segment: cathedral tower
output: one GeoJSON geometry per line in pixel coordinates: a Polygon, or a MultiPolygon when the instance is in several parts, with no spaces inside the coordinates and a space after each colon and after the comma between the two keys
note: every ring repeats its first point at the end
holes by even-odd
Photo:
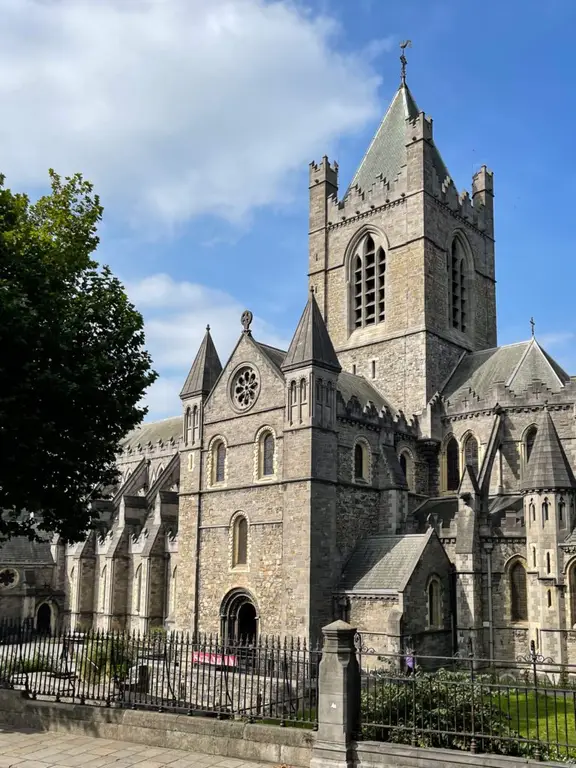
{"type": "Polygon", "coordinates": [[[371,378],[384,395],[409,416],[422,412],[464,352],[496,346],[493,208],[493,176],[484,166],[472,180],[472,199],[467,191],[459,195],[433,139],[432,121],[420,111],[402,75],[402,82],[345,195],[338,200],[338,167],[326,158],[310,165],[309,278],[343,369],[371,378]]]}

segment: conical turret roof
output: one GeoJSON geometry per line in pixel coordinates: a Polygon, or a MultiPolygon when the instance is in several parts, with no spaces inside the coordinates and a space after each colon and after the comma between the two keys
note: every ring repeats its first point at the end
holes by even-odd
{"type": "Polygon", "coordinates": [[[565,489],[576,487],[576,480],[561,443],[549,411],[545,410],[542,415],[537,426],[537,433],[522,485],[524,490],[565,489]]]}
{"type": "Polygon", "coordinates": [[[338,372],[342,370],[323,318],[313,293],[311,292],[308,302],[298,324],[288,351],[282,365],[283,371],[312,364],[338,372]]]}
{"type": "Polygon", "coordinates": [[[197,354],[180,395],[181,399],[194,395],[203,394],[209,394],[222,370],[222,366],[212,339],[209,326],[207,326],[206,332],[197,354]]]}

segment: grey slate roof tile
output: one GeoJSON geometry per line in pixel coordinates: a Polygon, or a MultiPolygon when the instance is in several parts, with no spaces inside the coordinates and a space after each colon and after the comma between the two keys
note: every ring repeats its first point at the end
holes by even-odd
{"type": "Polygon", "coordinates": [[[540,382],[553,392],[558,392],[569,380],[569,376],[562,369],[542,348],[535,339],[526,342],[522,342],[481,351],[463,356],[443,388],[442,393],[445,399],[452,403],[456,402],[467,396],[474,396],[481,400],[490,399],[493,386],[497,383],[505,384],[512,392],[519,394],[526,391],[532,383],[540,382]]]}
{"type": "Polygon", "coordinates": [[[522,485],[524,490],[556,489],[576,488],[575,478],[559,438],[551,416],[548,410],[544,410],[537,424],[538,429],[522,485]]]}
{"type": "Polygon", "coordinates": [[[254,341],[260,350],[273,364],[273,365],[279,369],[281,369],[283,363],[287,353],[285,351],[260,342],[254,341]]]}
{"type": "Polygon", "coordinates": [[[355,592],[374,591],[403,591],[423,553],[429,538],[426,533],[400,536],[376,536],[360,540],[344,569],[339,587],[341,591],[355,592]]]}
{"type": "Polygon", "coordinates": [[[282,365],[283,370],[289,370],[311,364],[315,364],[333,371],[339,372],[341,367],[321,313],[313,293],[311,293],[295,332],[291,343],[282,365]]]}
{"type": "MultiPolygon", "coordinates": [[[[368,191],[381,175],[390,183],[393,182],[407,162],[406,140],[405,135],[406,119],[415,119],[420,111],[407,85],[401,85],[395,95],[351,183],[348,192],[353,186],[358,186],[361,190],[368,191]]],[[[441,184],[449,175],[445,165],[436,147],[432,144],[433,154],[433,162],[441,184]]]]}
{"type": "Polygon", "coordinates": [[[164,443],[168,443],[172,437],[176,444],[182,435],[183,427],[183,415],[152,422],[145,422],[129,433],[122,443],[123,449],[134,448],[139,444],[145,447],[149,441],[153,445],[160,439],[164,443]]]}
{"type": "Polygon", "coordinates": [[[0,545],[0,567],[7,565],[27,564],[44,565],[53,565],[54,561],[48,541],[37,542],[31,541],[26,537],[15,537],[0,545]]]}
{"type": "Polygon", "coordinates": [[[338,378],[338,391],[340,392],[345,403],[348,403],[352,397],[356,397],[362,406],[366,406],[370,401],[378,411],[387,408],[392,415],[398,414],[393,407],[368,380],[363,377],[343,371],[341,371],[338,378]]]}
{"type": "Polygon", "coordinates": [[[198,352],[191,368],[180,395],[181,398],[188,396],[199,394],[209,394],[222,370],[222,366],[212,339],[208,326],[206,332],[198,352]]]}

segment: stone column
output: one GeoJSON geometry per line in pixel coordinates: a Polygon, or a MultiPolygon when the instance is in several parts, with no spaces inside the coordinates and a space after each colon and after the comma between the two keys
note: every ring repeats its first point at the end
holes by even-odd
{"type": "Polygon", "coordinates": [[[311,760],[311,768],[351,768],[354,763],[352,752],[352,743],[359,726],[360,700],[360,673],[354,645],[355,628],[343,621],[338,620],[323,628],[323,641],[322,658],[319,667],[318,718],[318,730],[311,760]]]}

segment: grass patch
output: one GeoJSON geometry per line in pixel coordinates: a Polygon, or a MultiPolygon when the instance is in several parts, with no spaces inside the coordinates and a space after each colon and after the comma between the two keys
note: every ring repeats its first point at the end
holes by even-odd
{"type": "Polygon", "coordinates": [[[538,692],[538,696],[532,691],[527,692],[520,689],[511,689],[506,697],[496,697],[492,700],[500,709],[510,717],[510,726],[523,738],[556,744],[567,747],[576,752],[576,692],[550,689],[546,692],[538,692]]]}

